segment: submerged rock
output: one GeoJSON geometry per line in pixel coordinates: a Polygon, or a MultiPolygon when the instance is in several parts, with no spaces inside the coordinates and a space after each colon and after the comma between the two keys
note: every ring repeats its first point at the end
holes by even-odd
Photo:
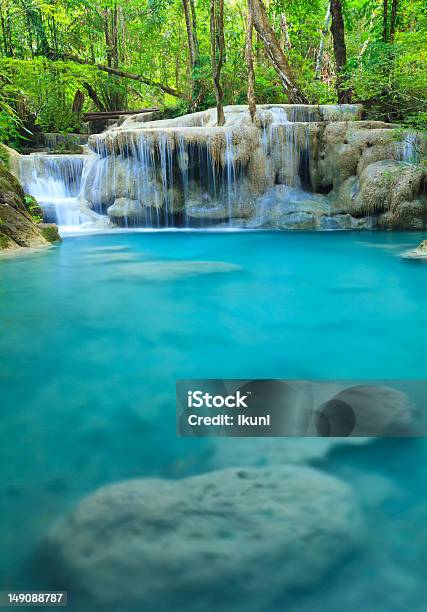
{"type": "Polygon", "coordinates": [[[230,466],[245,465],[256,467],[262,465],[316,464],[327,463],[331,453],[343,452],[347,449],[362,446],[376,440],[376,436],[384,437],[421,435],[426,427],[420,420],[420,415],[408,396],[397,388],[374,385],[359,385],[344,381],[318,383],[310,381],[299,381],[293,383],[294,398],[288,404],[288,413],[291,417],[292,428],[286,427],[290,437],[282,438],[236,438],[230,439],[219,437],[213,439],[213,452],[210,465],[214,469],[230,466]],[[308,406],[313,401],[314,414],[309,423],[305,423],[303,410],[308,406]],[[354,421],[347,419],[346,404],[353,410],[354,421]],[[346,423],[351,425],[348,430],[346,423]]]}
{"type": "Polygon", "coordinates": [[[407,251],[403,253],[402,252],[402,257],[409,259],[427,259],[427,240],[423,240],[415,249],[407,251]]]}
{"type": "Polygon", "coordinates": [[[129,263],[117,266],[111,270],[112,274],[117,273],[118,278],[128,277],[132,277],[136,279],[160,282],[161,281],[173,280],[185,277],[201,275],[232,272],[241,270],[240,266],[228,262],[212,261],[149,261],[147,262],[141,262],[129,263]]]}
{"type": "Polygon", "coordinates": [[[334,216],[325,216],[321,217],[319,221],[320,229],[325,230],[342,230],[359,229],[357,221],[351,215],[347,214],[338,214],[334,216]]]}
{"type": "Polygon", "coordinates": [[[197,612],[216,609],[232,612],[267,609],[294,588],[306,588],[316,584],[330,569],[358,545],[362,537],[361,516],[352,492],[342,481],[310,468],[290,466],[260,469],[242,468],[222,470],[177,481],[149,479],[124,482],[101,489],[83,500],[74,512],[53,530],[43,545],[45,565],[53,573],[52,582],[73,592],[73,600],[81,611],[126,612],[130,609],[197,612]]]}

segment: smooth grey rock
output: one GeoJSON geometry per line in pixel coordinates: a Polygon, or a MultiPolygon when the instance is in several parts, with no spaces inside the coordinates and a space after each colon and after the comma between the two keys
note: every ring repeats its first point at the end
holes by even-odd
{"type": "Polygon", "coordinates": [[[317,228],[317,224],[315,216],[312,214],[302,212],[296,213],[286,214],[282,215],[278,221],[278,225],[281,229],[298,230],[313,230],[317,228]]]}
{"type": "Polygon", "coordinates": [[[301,189],[284,185],[276,185],[267,191],[262,197],[258,199],[257,205],[259,209],[270,210],[276,210],[276,214],[282,214],[299,213],[304,212],[322,215],[330,212],[330,205],[326,197],[320,194],[314,194],[301,189]]]}
{"type": "Polygon", "coordinates": [[[107,213],[110,218],[136,218],[140,217],[143,213],[143,209],[139,201],[126,198],[123,197],[115,199],[114,204],[108,208],[107,213]]]}
{"type": "Polygon", "coordinates": [[[101,489],[84,499],[71,515],[54,528],[44,544],[44,559],[54,575],[52,582],[70,590],[79,611],[128,612],[132,610],[155,610],[159,612],[199,612],[218,609],[229,612],[266,610],[293,588],[307,588],[316,583],[359,544],[362,536],[362,520],[355,498],[345,483],[320,471],[304,467],[287,466],[261,469],[242,468],[222,470],[178,481],[149,479],[124,482],[101,489]]]}
{"type": "Polygon", "coordinates": [[[355,219],[351,215],[347,214],[339,214],[334,216],[324,216],[319,219],[319,225],[320,229],[325,230],[347,230],[355,228],[355,219]]]}

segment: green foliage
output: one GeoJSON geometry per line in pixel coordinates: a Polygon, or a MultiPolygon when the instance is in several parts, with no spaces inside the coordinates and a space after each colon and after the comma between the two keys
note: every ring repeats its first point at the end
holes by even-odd
{"type": "Polygon", "coordinates": [[[16,120],[13,116],[5,111],[1,111],[0,114],[0,142],[7,144],[12,144],[16,146],[18,145],[20,136],[16,120]]]}
{"type": "Polygon", "coordinates": [[[188,103],[184,101],[180,101],[174,105],[169,106],[165,108],[162,112],[161,117],[163,119],[172,119],[183,115],[189,112],[188,103]]]}
{"type": "Polygon", "coordinates": [[[427,111],[420,111],[420,112],[408,115],[404,118],[403,123],[406,127],[414,129],[420,131],[427,131],[427,111]]]}
{"type": "Polygon", "coordinates": [[[412,116],[411,123],[417,122],[415,115],[425,109],[427,88],[426,84],[427,56],[427,33],[417,31],[400,34],[393,44],[375,40],[368,44],[365,51],[361,57],[354,58],[348,62],[348,82],[357,98],[364,102],[373,117],[383,118],[384,114],[388,120],[404,120],[408,116],[412,116]]]}
{"type": "MultiPolygon", "coordinates": [[[[1,0],[0,16],[0,139],[16,147],[25,135],[23,127],[59,132],[77,132],[83,130],[82,113],[104,109],[162,107],[165,118],[188,112],[194,99],[198,99],[200,110],[215,105],[210,55],[209,0],[195,0],[199,54],[197,65],[190,71],[187,35],[181,0],[104,0],[100,4],[88,0],[1,0]],[[90,63],[112,66],[142,76],[142,81],[118,77],[98,69],[90,63]],[[116,44],[107,41],[105,32],[110,26],[117,6],[117,31],[116,44]],[[148,83],[159,83],[182,93],[182,98],[177,98],[148,83]],[[76,92],[84,95],[83,105],[75,109],[76,92]]],[[[397,121],[419,129],[425,129],[427,44],[426,25],[427,9],[424,0],[399,0],[394,39],[383,42],[383,0],[345,0],[343,4],[346,30],[347,58],[345,76],[354,101],[364,103],[369,117],[397,121]]],[[[326,33],[321,71],[316,75],[315,69],[328,0],[271,0],[265,3],[269,18],[301,88],[312,103],[336,103],[336,76],[333,45],[329,28],[326,33]]],[[[226,104],[246,102],[247,80],[245,57],[246,0],[225,0],[225,60],[221,76],[226,104]]],[[[257,103],[287,102],[287,98],[259,37],[254,34],[255,90],[257,103]]],[[[388,35],[390,39],[391,18],[389,10],[388,35]]]]}
{"type": "Polygon", "coordinates": [[[38,224],[43,221],[43,212],[37,201],[32,195],[26,194],[24,197],[24,203],[27,210],[30,214],[34,222],[38,224]]]}

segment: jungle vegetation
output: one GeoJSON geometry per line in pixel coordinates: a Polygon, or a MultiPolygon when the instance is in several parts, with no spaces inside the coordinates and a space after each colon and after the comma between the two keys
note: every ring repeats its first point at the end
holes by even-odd
{"type": "Polygon", "coordinates": [[[426,129],[427,4],[420,0],[0,0],[0,139],[17,147],[29,129],[53,132],[79,132],[82,128],[82,115],[86,112],[160,107],[168,117],[217,105],[219,125],[223,120],[222,105],[249,103],[252,114],[257,103],[281,102],[326,103],[360,102],[364,104],[368,117],[402,123],[420,129],[426,129]]]}

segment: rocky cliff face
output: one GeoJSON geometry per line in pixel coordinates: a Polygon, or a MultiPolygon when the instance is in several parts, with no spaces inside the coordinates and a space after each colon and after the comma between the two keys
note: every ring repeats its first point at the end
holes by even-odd
{"type": "Polygon", "coordinates": [[[55,225],[36,223],[37,204],[30,198],[26,200],[21,186],[16,178],[7,169],[5,163],[0,161],[0,250],[10,250],[22,247],[38,247],[45,246],[60,238],[55,225]]]}

